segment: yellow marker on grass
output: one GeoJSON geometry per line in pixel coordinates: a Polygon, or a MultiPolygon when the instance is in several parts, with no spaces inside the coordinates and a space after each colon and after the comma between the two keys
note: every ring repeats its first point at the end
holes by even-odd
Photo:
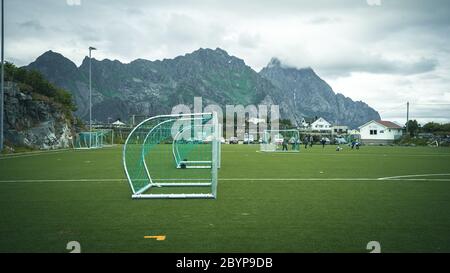
{"type": "Polygon", "coordinates": [[[163,241],[167,238],[166,237],[165,235],[156,235],[154,236],[144,236],[144,239],[156,239],[158,241],[163,241]]]}

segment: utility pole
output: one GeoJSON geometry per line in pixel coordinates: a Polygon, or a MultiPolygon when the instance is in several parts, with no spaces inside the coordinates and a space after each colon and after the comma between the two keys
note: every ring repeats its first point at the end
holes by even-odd
{"type": "Polygon", "coordinates": [[[4,0],[1,0],[1,82],[0,103],[0,154],[3,150],[4,146],[4,63],[4,11],[4,0]]]}
{"type": "Polygon", "coordinates": [[[407,109],[406,124],[406,132],[408,135],[408,130],[409,116],[409,102],[407,102],[407,109]]]}
{"type": "Polygon", "coordinates": [[[97,49],[93,47],[89,47],[89,148],[92,148],[92,89],[91,62],[92,58],[91,57],[91,52],[92,50],[96,50],[97,49]]]}

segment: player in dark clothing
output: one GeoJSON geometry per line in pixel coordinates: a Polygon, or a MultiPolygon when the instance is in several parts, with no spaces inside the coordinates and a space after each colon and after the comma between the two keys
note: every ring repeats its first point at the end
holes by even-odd
{"type": "Polygon", "coordinates": [[[322,137],[321,142],[321,143],[324,149],[326,142],[326,141],[324,137],[322,137]]]}
{"type": "Polygon", "coordinates": [[[305,136],[303,140],[304,141],[305,149],[307,149],[309,139],[308,136],[305,136]]]}
{"type": "Polygon", "coordinates": [[[288,141],[285,137],[285,139],[283,139],[282,147],[282,151],[288,151],[288,141]]]}

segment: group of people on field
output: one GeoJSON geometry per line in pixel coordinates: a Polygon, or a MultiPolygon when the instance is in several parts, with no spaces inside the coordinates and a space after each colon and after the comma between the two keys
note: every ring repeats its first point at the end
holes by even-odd
{"type": "Polygon", "coordinates": [[[289,140],[286,138],[284,138],[282,144],[282,151],[288,151],[288,145],[290,142],[291,146],[292,151],[293,150],[298,150],[297,145],[299,145],[299,144],[298,140],[297,140],[293,138],[290,140],[289,140]]]}
{"type": "MultiPolygon", "coordinates": [[[[310,149],[313,146],[314,142],[314,138],[311,134],[310,136],[306,135],[305,136],[303,140],[304,147],[306,150],[309,144],[310,149]]],[[[321,144],[324,148],[327,141],[326,138],[322,137],[320,141],[321,144]]]]}
{"type": "MultiPolygon", "coordinates": [[[[304,148],[307,149],[308,145],[311,148],[313,146],[314,142],[314,138],[311,134],[310,136],[306,135],[305,136],[303,139],[304,148]]],[[[352,150],[355,149],[359,150],[360,146],[360,144],[356,139],[352,139],[350,146],[352,150]]],[[[324,137],[322,137],[320,141],[320,143],[324,149],[327,143],[327,139],[324,137]]],[[[339,151],[340,151],[343,149],[339,146],[341,145],[338,145],[336,150],[339,151]]]]}
{"type": "Polygon", "coordinates": [[[313,146],[314,142],[314,138],[311,134],[310,136],[306,135],[305,136],[303,140],[304,148],[307,149],[308,145],[311,147],[313,146]]]}
{"type": "MultiPolygon", "coordinates": [[[[291,149],[294,150],[298,149],[298,147],[300,144],[299,140],[289,140],[286,138],[284,138],[282,144],[282,151],[288,151],[288,145],[290,144],[292,145],[291,149]]],[[[313,135],[305,135],[303,139],[304,149],[307,149],[308,147],[312,148],[314,144],[314,139],[313,135]]],[[[350,146],[352,150],[355,149],[359,150],[358,149],[360,148],[360,144],[356,139],[352,139],[352,140],[349,146],[350,146]]],[[[320,141],[320,145],[321,144],[324,149],[325,145],[330,141],[326,139],[328,138],[322,137],[320,141]]],[[[340,151],[343,149],[338,144],[336,150],[336,151],[340,151]]]]}

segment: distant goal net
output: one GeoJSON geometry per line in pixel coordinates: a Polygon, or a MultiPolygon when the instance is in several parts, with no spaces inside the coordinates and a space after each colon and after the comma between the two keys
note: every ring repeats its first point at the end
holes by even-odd
{"type": "Polygon", "coordinates": [[[163,115],[146,119],[136,126],[128,136],[123,149],[123,163],[126,175],[132,191],[132,198],[216,198],[217,192],[217,178],[220,161],[220,129],[216,113],[197,113],[193,114],[163,115]]]}
{"type": "Polygon", "coordinates": [[[93,149],[97,148],[110,147],[114,145],[114,131],[111,129],[104,129],[100,130],[96,130],[91,132],[81,132],[75,135],[73,139],[73,149],[93,149]]]}
{"type": "Polygon", "coordinates": [[[295,129],[281,129],[279,130],[265,130],[262,137],[262,141],[260,145],[260,152],[299,152],[301,143],[299,130],[295,129]]]}

